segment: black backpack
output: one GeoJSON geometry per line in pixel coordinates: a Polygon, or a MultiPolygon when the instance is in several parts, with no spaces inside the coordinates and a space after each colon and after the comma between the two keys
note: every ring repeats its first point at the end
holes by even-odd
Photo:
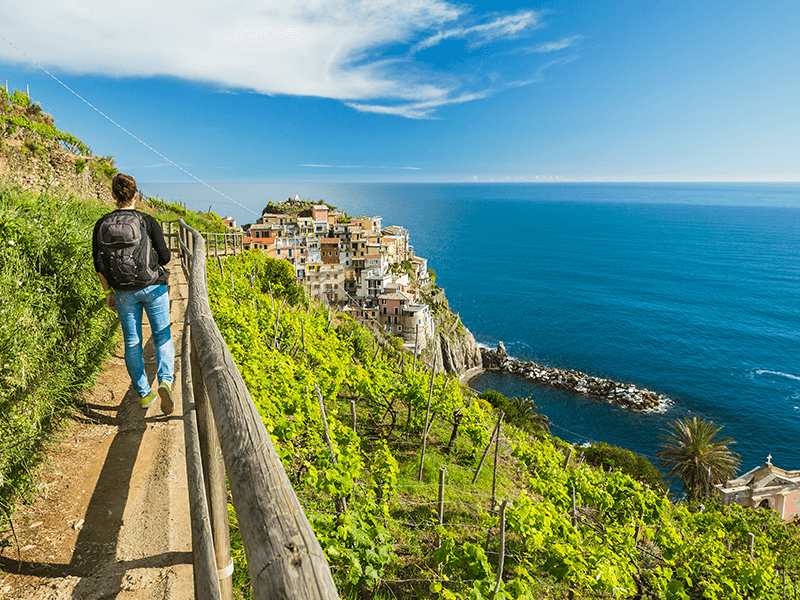
{"type": "Polygon", "coordinates": [[[160,274],[157,254],[151,243],[144,217],[134,210],[118,210],[107,216],[100,226],[98,238],[100,259],[104,267],[104,274],[111,287],[120,290],[133,290],[143,288],[154,283],[160,274]]]}

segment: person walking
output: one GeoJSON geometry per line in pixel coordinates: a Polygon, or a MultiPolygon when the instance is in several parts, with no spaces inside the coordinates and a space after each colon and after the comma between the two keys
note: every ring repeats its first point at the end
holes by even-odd
{"type": "Polygon", "coordinates": [[[158,222],[150,215],[137,211],[134,207],[139,195],[134,178],[121,172],[112,180],[112,193],[118,208],[102,217],[95,224],[92,240],[92,250],[94,265],[104,291],[107,306],[118,313],[123,333],[125,362],[133,386],[139,397],[140,407],[148,409],[156,398],[145,371],[143,357],[142,314],[146,311],[156,351],[158,388],[162,412],[168,415],[174,408],[171,389],[174,378],[174,348],[170,326],[170,305],[166,272],[163,267],[169,262],[171,255],[158,222]]]}

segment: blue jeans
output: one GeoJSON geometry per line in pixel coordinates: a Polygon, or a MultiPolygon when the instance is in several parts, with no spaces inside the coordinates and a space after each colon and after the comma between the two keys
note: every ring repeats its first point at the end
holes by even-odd
{"type": "Polygon", "coordinates": [[[174,377],[174,358],[175,352],[170,329],[170,305],[167,285],[152,285],[140,290],[130,291],[115,291],[115,301],[124,337],[126,367],[134,387],[140,397],[144,397],[151,393],[150,383],[146,375],[142,355],[143,348],[142,323],[143,308],[147,314],[156,351],[156,357],[158,366],[157,375],[159,383],[166,382],[172,385],[174,377]]]}

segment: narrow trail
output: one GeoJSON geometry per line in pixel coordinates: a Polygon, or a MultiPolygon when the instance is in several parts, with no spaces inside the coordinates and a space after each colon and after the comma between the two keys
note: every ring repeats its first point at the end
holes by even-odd
{"type": "MultiPolygon", "coordinates": [[[[16,538],[10,538],[11,545],[0,549],[0,600],[101,600],[113,597],[120,600],[193,599],[192,563],[180,380],[182,329],[188,291],[186,280],[176,258],[170,264],[171,331],[176,350],[174,395],[175,409],[171,415],[163,415],[157,399],[146,412],[140,408],[125,368],[121,341],[87,400],[86,408],[69,420],[50,447],[38,476],[38,492],[32,504],[20,506],[13,519],[16,538]]],[[[155,353],[148,325],[144,325],[145,365],[151,381],[155,381],[155,353]]]]}

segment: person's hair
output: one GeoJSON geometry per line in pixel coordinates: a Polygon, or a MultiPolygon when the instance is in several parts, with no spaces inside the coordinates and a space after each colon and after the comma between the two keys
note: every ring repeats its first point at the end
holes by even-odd
{"type": "Polygon", "coordinates": [[[137,191],[136,183],[133,177],[129,175],[121,173],[119,173],[112,179],[112,194],[118,206],[127,206],[132,202],[137,191]]]}

